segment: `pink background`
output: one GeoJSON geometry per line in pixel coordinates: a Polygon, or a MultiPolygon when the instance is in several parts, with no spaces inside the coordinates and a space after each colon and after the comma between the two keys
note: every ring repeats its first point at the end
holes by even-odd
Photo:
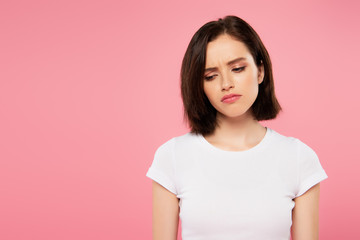
{"type": "Polygon", "coordinates": [[[182,106],[179,87],[179,71],[183,55],[192,35],[206,22],[230,14],[237,15],[250,23],[261,37],[272,58],[277,96],[284,110],[277,119],[262,123],[281,133],[301,139],[316,151],[329,178],[321,184],[320,239],[354,239],[360,236],[359,221],[360,212],[359,173],[359,90],[360,18],[358,1],[206,1],[122,1],[77,1],[1,1],[0,8],[0,239],[50,239],[54,240],[63,239],[151,239],[151,180],[145,176],[158,146],[172,137],[186,133],[189,129],[182,123],[182,106]]]}

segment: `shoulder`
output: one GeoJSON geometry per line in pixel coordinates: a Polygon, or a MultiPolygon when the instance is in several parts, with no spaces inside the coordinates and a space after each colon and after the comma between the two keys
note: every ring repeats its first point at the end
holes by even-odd
{"type": "Polygon", "coordinates": [[[281,133],[273,129],[270,129],[270,130],[272,134],[273,141],[280,143],[294,145],[304,147],[306,144],[298,138],[296,137],[281,133]]]}
{"type": "Polygon", "coordinates": [[[315,152],[309,145],[299,138],[280,133],[272,129],[271,128],[271,133],[272,139],[271,143],[273,147],[277,146],[281,151],[285,151],[285,152],[289,151],[294,152],[299,155],[312,155],[313,157],[317,156],[315,152]]]}
{"type": "Polygon", "coordinates": [[[271,143],[272,147],[277,147],[283,151],[286,150],[291,150],[293,151],[297,149],[297,147],[299,139],[292,136],[291,136],[284,134],[272,129],[270,129],[271,137],[271,143]]]}
{"type": "Polygon", "coordinates": [[[274,141],[280,143],[278,146],[280,146],[279,150],[282,152],[291,152],[296,155],[296,157],[298,165],[304,165],[302,166],[311,165],[319,165],[319,158],[316,152],[309,145],[299,138],[287,136],[281,134],[274,131],[274,141]]]}
{"type": "Polygon", "coordinates": [[[189,132],[184,134],[173,137],[167,140],[163,143],[157,148],[156,152],[160,152],[167,151],[167,152],[172,151],[176,148],[176,149],[183,148],[188,148],[189,146],[193,146],[199,137],[199,135],[189,132]]]}

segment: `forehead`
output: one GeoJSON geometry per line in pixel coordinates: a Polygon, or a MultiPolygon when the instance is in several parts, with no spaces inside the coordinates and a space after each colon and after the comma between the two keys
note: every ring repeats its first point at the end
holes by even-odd
{"type": "Polygon", "coordinates": [[[238,40],[231,36],[225,34],[221,35],[214,40],[208,43],[206,53],[206,67],[210,67],[216,65],[226,64],[227,62],[236,58],[243,57],[247,59],[252,61],[252,56],[246,45],[242,42],[238,40]]]}

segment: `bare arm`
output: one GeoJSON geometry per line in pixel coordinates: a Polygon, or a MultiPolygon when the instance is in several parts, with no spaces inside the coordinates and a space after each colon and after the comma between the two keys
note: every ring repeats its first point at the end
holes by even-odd
{"type": "Polygon", "coordinates": [[[153,240],[176,240],[177,238],[179,218],[179,200],[176,195],[169,191],[157,182],[153,181],[153,240]]]}
{"type": "Polygon", "coordinates": [[[291,232],[293,240],[319,240],[319,203],[320,187],[320,183],[311,188],[306,192],[302,195],[294,199],[295,203],[295,206],[292,213],[292,219],[293,223],[291,232]]]}

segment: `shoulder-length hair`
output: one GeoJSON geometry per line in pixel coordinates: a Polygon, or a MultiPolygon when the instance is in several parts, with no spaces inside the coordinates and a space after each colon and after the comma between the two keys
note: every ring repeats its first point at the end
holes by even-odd
{"type": "Polygon", "coordinates": [[[226,34],[231,36],[245,44],[252,55],[257,67],[264,65],[264,78],[261,84],[259,84],[259,90],[257,98],[251,107],[252,112],[256,121],[274,119],[282,109],[275,95],[271,61],[268,53],[260,38],[253,28],[246,22],[240,18],[235,16],[227,16],[222,19],[220,18],[216,21],[211,21],[202,26],[193,36],[188,46],[183,59],[181,69],[181,96],[183,101],[184,111],[184,119],[190,126],[192,133],[201,134],[205,135],[213,132],[218,124],[216,120],[217,111],[212,105],[205,94],[203,86],[207,44],[216,39],[219,35],[226,34]]]}

